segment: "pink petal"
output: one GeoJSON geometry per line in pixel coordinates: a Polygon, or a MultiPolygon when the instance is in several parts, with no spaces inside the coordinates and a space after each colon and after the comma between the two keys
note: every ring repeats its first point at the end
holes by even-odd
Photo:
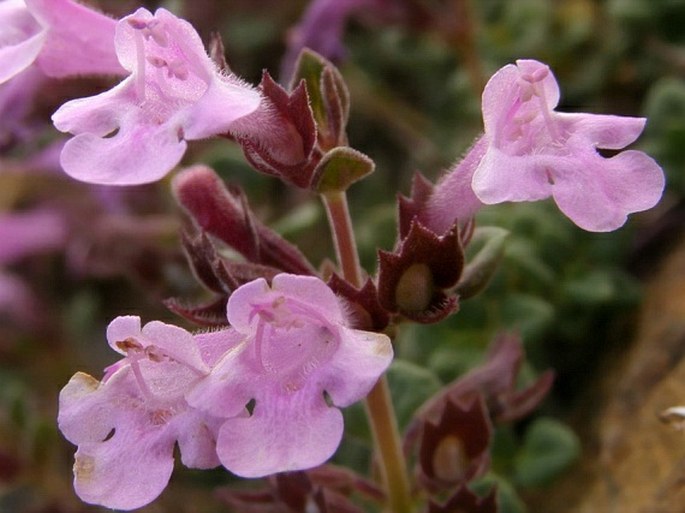
{"type": "Polygon", "coordinates": [[[6,0],[0,3],[0,84],[14,77],[33,63],[43,46],[46,35],[39,23],[33,17],[22,0],[6,0]]]}
{"type": "MultiPolygon", "coordinates": [[[[59,428],[67,440],[75,444],[87,442],[100,442],[106,438],[114,425],[114,419],[116,415],[115,406],[110,400],[109,389],[103,391],[101,383],[88,374],[77,372],[63,388],[59,395],[59,405],[58,422],[59,428]]],[[[131,383],[127,379],[128,369],[112,377],[111,382],[119,383],[120,387],[127,388],[131,383]]]]}
{"type": "Polygon", "coordinates": [[[256,391],[263,387],[266,379],[244,362],[244,358],[240,358],[241,352],[247,350],[248,346],[242,345],[227,352],[223,359],[217,363],[212,372],[197,383],[186,395],[186,400],[191,406],[202,410],[214,416],[223,418],[237,416],[243,413],[248,402],[255,397],[256,391]]]}
{"type": "Polygon", "coordinates": [[[45,41],[46,35],[44,32],[40,32],[15,45],[0,47],[0,85],[17,75],[33,63],[43,46],[45,41]]]}
{"type": "Polygon", "coordinates": [[[472,185],[475,194],[484,204],[494,204],[509,201],[533,201],[548,198],[551,194],[551,186],[546,172],[546,168],[535,155],[514,156],[506,154],[491,146],[474,173],[472,185]]]}
{"type": "Polygon", "coordinates": [[[157,321],[153,321],[146,324],[142,330],[142,334],[149,344],[153,344],[177,362],[201,372],[208,372],[209,368],[203,361],[200,351],[195,342],[194,338],[189,332],[182,328],[157,321]]]}
{"type": "Polygon", "coordinates": [[[610,149],[622,149],[636,140],[642,132],[646,123],[646,118],[609,115],[574,113],[555,113],[555,119],[561,121],[564,132],[581,134],[592,145],[597,148],[610,149]]]}
{"type": "Polygon", "coordinates": [[[330,324],[340,324],[344,323],[344,319],[339,301],[332,291],[320,278],[313,276],[306,276],[282,273],[274,277],[272,284],[272,289],[276,292],[280,292],[287,296],[309,304],[323,318],[330,324]]]}
{"type": "Polygon", "coordinates": [[[342,328],[342,341],[330,362],[322,372],[322,376],[319,380],[319,385],[329,393],[336,407],[346,407],[364,398],[368,393],[391,363],[393,356],[392,344],[386,335],[358,330],[342,328]]]}
{"type": "Polygon", "coordinates": [[[199,348],[203,361],[209,366],[215,366],[222,357],[230,350],[238,346],[244,339],[245,336],[233,329],[223,329],[221,330],[211,331],[194,335],[195,342],[199,348]]]}
{"type": "Polygon", "coordinates": [[[174,439],[167,436],[161,436],[155,431],[142,431],[132,426],[125,425],[117,428],[113,437],[105,442],[80,444],[75,456],[74,473],[74,487],[77,494],[83,501],[94,504],[99,504],[113,509],[130,510],[146,505],[158,497],[167,485],[173,470],[173,453],[174,439]]]}
{"type": "Polygon", "coordinates": [[[482,113],[486,135],[487,133],[492,140],[494,134],[499,132],[499,126],[502,122],[503,115],[505,117],[518,97],[518,91],[516,87],[516,82],[520,75],[517,67],[513,64],[507,64],[496,72],[487,83],[482,94],[482,113]]]}
{"type": "Polygon", "coordinates": [[[217,442],[217,452],[222,463],[228,470],[242,477],[260,477],[280,472],[306,469],[320,465],[332,456],[339,444],[343,433],[343,420],[341,412],[336,408],[329,407],[317,387],[313,385],[294,394],[283,394],[273,389],[265,391],[264,398],[258,399],[252,417],[228,419],[221,428],[217,442]]]}
{"type": "Polygon", "coordinates": [[[252,320],[256,305],[264,303],[267,297],[276,296],[271,293],[271,289],[265,279],[261,278],[243,285],[237,289],[230,295],[227,305],[227,315],[231,326],[241,333],[249,334],[253,333],[252,320]]]}
{"type": "Polygon", "coordinates": [[[125,355],[126,353],[116,343],[126,340],[129,337],[139,335],[141,331],[141,319],[137,316],[119,316],[110,322],[107,328],[106,337],[111,348],[120,353],[125,355]]]}
{"type": "Polygon", "coordinates": [[[580,166],[577,161],[568,162],[566,166],[559,166],[564,172],[558,174],[553,190],[554,199],[561,210],[580,227],[588,231],[603,232],[615,230],[624,224],[628,214],[645,210],[654,206],[661,197],[665,183],[663,172],[655,161],[642,152],[629,150],[609,159],[604,159],[598,155],[590,155],[584,158],[580,166]]]}
{"type": "Polygon", "coordinates": [[[177,438],[182,462],[187,468],[206,469],[217,467],[220,463],[216,450],[216,443],[217,433],[223,419],[213,419],[198,412],[194,412],[184,416],[175,423],[175,428],[178,433],[177,438]]]}
{"type": "Polygon", "coordinates": [[[116,21],[100,13],[71,0],[25,0],[29,10],[47,30],[47,42],[37,61],[40,67],[48,76],[57,77],[90,74],[108,74],[123,75],[125,71],[117,59],[114,46],[114,38],[116,21]]]}
{"type": "Polygon", "coordinates": [[[75,134],[90,133],[97,136],[103,137],[118,129],[130,108],[133,84],[130,78],[124,81],[114,88],[95,96],[72,100],[62,105],[52,116],[52,121],[58,130],[75,134]]]}
{"type": "Polygon", "coordinates": [[[190,140],[201,139],[228,132],[233,122],[252,113],[260,106],[262,99],[259,93],[248,85],[218,75],[212,79],[206,92],[189,110],[184,121],[184,136],[190,140]]]}
{"type": "Polygon", "coordinates": [[[77,135],[66,143],[61,155],[61,163],[66,173],[78,180],[105,185],[137,185],[152,182],[160,179],[179,163],[187,147],[187,143],[181,139],[172,126],[162,125],[158,127],[132,122],[126,126],[122,126],[117,134],[108,138],[99,137],[90,133],[84,133],[77,135]]]}

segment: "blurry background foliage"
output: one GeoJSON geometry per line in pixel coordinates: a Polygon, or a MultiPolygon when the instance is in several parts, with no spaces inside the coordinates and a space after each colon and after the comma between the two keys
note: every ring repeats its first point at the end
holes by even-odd
{"type": "MultiPolygon", "coordinates": [[[[529,354],[521,380],[529,381],[541,370],[552,366],[558,375],[553,393],[536,417],[496,432],[492,472],[478,485],[485,491],[490,483],[499,482],[505,512],[525,512],[525,491],[546,486],[578,456],[579,441],[567,424],[580,397],[589,394],[608,361],[628,347],[641,295],[641,282],[680,230],[685,189],[685,0],[471,0],[406,0],[438,15],[439,23],[385,22],[377,15],[361,15],[350,22],[345,39],[348,55],[339,65],[352,93],[349,144],[376,159],[377,173],[350,189],[351,205],[364,266],[373,273],[376,247],[391,248],[395,239],[395,192],[408,193],[412,174],[418,169],[434,180],[460,156],[481,130],[480,90],[492,72],[517,58],[535,58],[550,64],[562,88],[561,110],[648,116],[650,123],[637,145],[659,160],[668,176],[668,190],[659,208],[633,217],[623,229],[611,234],[585,234],[562,216],[550,202],[487,207],[478,217],[479,224],[506,227],[511,234],[502,266],[486,292],[462,304],[460,313],[436,326],[403,326],[397,342],[397,360],[391,371],[400,422],[405,425],[413,411],[427,396],[483,360],[485,347],[498,330],[518,330],[529,354]]],[[[16,265],[11,270],[26,278],[44,307],[38,323],[3,322],[0,341],[0,512],[72,512],[101,510],[79,503],[70,487],[73,449],[55,429],[57,393],[77,369],[101,376],[102,368],[116,359],[105,343],[104,328],[115,315],[131,314],[183,324],[161,306],[160,299],[173,295],[201,297],[179,251],[176,229],[180,216],[170,197],[168,181],[124,194],[131,214],[165,217],[172,227],[141,249],[128,240],[105,241],[100,258],[121,259],[100,272],[74,273],[65,255],[39,256],[16,265]],[[156,200],[136,202],[137,195],[156,200]]],[[[305,2],[273,0],[178,1],[145,3],[150,9],[162,4],[193,22],[205,40],[212,31],[222,32],[232,69],[256,84],[264,67],[277,75],[287,32],[305,8],[305,2]]],[[[316,262],[333,253],[319,199],[249,170],[236,146],[222,141],[194,143],[185,162],[204,162],[216,168],[226,180],[241,183],[259,215],[296,243],[316,262]]],[[[168,491],[143,511],[223,511],[212,491],[214,485],[233,481],[226,472],[177,472],[168,491]]],[[[21,174],[2,174],[1,209],[38,204],[46,197],[56,204],[71,205],[87,186],[54,177],[27,178],[21,174]]],[[[346,411],[349,434],[335,459],[364,471],[369,462],[368,431],[360,407],[346,411]]],[[[137,8],[135,1],[103,0],[100,7],[118,16],[137,8]]],[[[74,229],[81,244],[94,234],[74,229]]]]}

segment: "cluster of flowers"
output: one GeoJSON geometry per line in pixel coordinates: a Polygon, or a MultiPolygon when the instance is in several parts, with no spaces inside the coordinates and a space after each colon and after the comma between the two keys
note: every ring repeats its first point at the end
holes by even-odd
{"type": "Polygon", "coordinates": [[[76,491],[83,500],[119,509],[133,509],[151,502],[166,487],[172,471],[174,444],[179,445],[183,463],[192,468],[213,468],[220,463],[237,475],[255,477],[314,467],[328,460],[340,442],[344,428],[340,409],[364,398],[392,360],[392,345],[385,335],[349,328],[337,298],[321,279],[281,273],[273,278],[271,287],[261,278],[242,286],[232,294],[226,311],[230,328],[193,335],[179,327],[155,321],[141,327],[140,317],[118,317],[107,327],[107,342],[125,357],[108,368],[101,382],[84,373],[76,373],[60,394],[59,427],[67,438],[78,446],[74,468],[76,491]]]}
{"type": "MultiPolygon", "coordinates": [[[[549,67],[534,60],[520,60],[495,72],[483,92],[484,131],[462,160],[435,185],[417,175],[411,196],[400,200],[399,241],[395,252],[380,252],[379,274],[362,285],[362,276],[333,276],[327,284],[299,254],[251,216],[243,196],[214,185],[215,175],[202,169],[191,170],[175,181],[177,197],[203,231],[199,239],[184,241],[196,274],[220,296],[208,307],[189,309],[172,302],[169,307],[189,319],[220,328],[193,334],[179,327],[154,321],[142,326],[138,316],[118,317],[108,326],[107,341],[124,358],[107,368],[102,381],[78,372],[60,394],[59,427],[78,448],[74,470],[76,491],[85,501],[122,509],[138,508],[161,494],[172,472],[174,445],[178,443],[183,463],[196,469],[222,465],[239,476],[254,477],[314,467],[332,457],[344,429],[339,409],[364,398],[392,362],[392,344],[383,331],[396,318],[435,323],[456,310],[458,293],[464,298],[473,284],[462,252],[472,233],[472,218],[484,204],[554,198],[562,212],[580,227],[592,231],[612,231],[625,223],[628,214],[654,207],[663,192],[664,178],[661,168],[645,153],[629,149],[606,159],[597,149],[620,150],[636,140],[646,124],[643,118],[555,112],[561,94],[549,67]],[[205,233],[222,240],[241,252],[248,264],[233,267],[217,258],[205,233]],[[363,323],[347,307],[351,304],[364,311],[363,323]]],[[[190,140],[222,135],[239,143],[252,167],[331,198],[374,168],[369,158],[347,147],[345,128],[350,103],[341,75],[322,61],[314,61],[317,72],[284,89],[266,74],[257,89],[227,71],[220,41],[214,40],[210,57],[193,26],[161,8],[154,13],[142,8],[118,21],[69,0],[2,0],[0,6],[0,84],[37,71],[51,77],[97,74],[118,75],[125,78],[108,92],[64,103],[52,116],[58,130],[74,134],[61,151],[61,164],[67,174],[86,182],[113,185],[135,185],[159,180],[180,163],[190,140]]]]}

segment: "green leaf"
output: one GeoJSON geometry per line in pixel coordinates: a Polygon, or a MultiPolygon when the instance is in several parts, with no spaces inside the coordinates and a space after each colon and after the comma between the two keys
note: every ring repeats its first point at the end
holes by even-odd
{"type": "Polygon", "coordinates": [[[573,463],[579,456],[581,448],[578,438],[570,428],[560,422],[550,418],[540,418],[529,427],[525,434],[523,446],[515,459],[514,468],[514,480],[518,485],[526,487],[547,485],[557,477],[573,463]]]}
{"type": "Polygon", "coordinates": [[[471,484],[471,487],[475,493],[481,496],[486,495],[491,490],[493,486],[497,486],[497,495],[498,513],[526,513],[526,508],[522,500],[520,499],[511,483],[499,475],[490,472],[482,478],[471,484]]]}
{"type": "Polygon", "coordinates": [[[555,310],[552,304],[544,299],[533,295],[520,293],[515,293],[507,296],[504,300],[502,306],[503,323],[508,329],[517,330],[521,335],[523,339],[529,341],[539,338],[551,324],[555,317],[555,310]]]}
{"type": "Polygon", "coordinates": [[[375,164],[371,159],[362,153],[348,147],[336,147],[325,154],[315,170],[312,182],[315,190],[320,193],[324,194],[328,192],[341,192],[347,190],[351,184],[374,172],[375,164]]]}
{"type": "Polygon", "coordinates": [[[430,397],[441,389],[442,384],[435,374],[429,370],[405,360],[395,359],[388,372],[388,379],[399,426],[401,430],[408,424],[416,410],[430,397]]]}
{"type": "Polygon", "coordinates": [[[470,245],[480,245],[480,248],[473,257],[468,259],[468,263],[464,269],[462,277],[456,289],[462,299],[467,299],[474,296],[484,290],[495,273],[504,254],[505,245],[509,235],[509,231],[496,227],[482,227],[476,229],[470,245]]]}

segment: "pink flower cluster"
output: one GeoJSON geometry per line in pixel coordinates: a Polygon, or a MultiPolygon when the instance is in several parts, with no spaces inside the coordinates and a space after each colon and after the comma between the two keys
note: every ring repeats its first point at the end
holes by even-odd
{"type": "MultiPolygon", "coordinates": [[[[636,149],[618,152],[636,140],[646,124],[643,118],[555,112],[561,94],[549,67],[534,60],[521,60],[500,69],[486,85],[482,100],[485,131],[459,165],[435,185],[420,182],[400,213],[401,241],[397,254],[381,254],[380,274],[359,290],[335,275],[330,287],[317,277],[280,272],[316,272],[299,252],[254,219],[242,194],[216,186],[214,175],[195,169],[180,201],[199,220],[198,267],[222,295],[213,305],[226,306],[227,328],[198,334],[156,320],[143,326],[138,316],[117,317],[107,328],[107,343],[123,357],[106,369],[101,381],[81,372],[74,375],[60,394],[58,425],[66,438],[77,446],[74,469],[76,493],[86,502],[129,511],[155,500],[168,483],[174,465],[173,450],[178,445],[182,462],[193,469],[222,466],[241,477],[257,477],[318,466],[334,455],[344,433],[341,409],[365,397],[394,358],[391,342],[385,334],[355,329],[336,293],[357,299],[375,329],[382,330],[397,318],[434,323],[457,310],[455,288],[462,282],[463,246],[473,227],[468,222],[484,204],[553,198],[564,214],[587,231],[612,231],[625,223],[628,214],[654,207],[663,192],[664,174],[654,160],[636,149]],[[246,258],[232,268],[216,255],[207,235],[215,235],[246,258]],[[599,150],[617,152],[607,159],[599,150]]],[[[324,173],[326,187],[315,190],[339,193],[374,167],[369,159],[346,147],[349,100],[342,77],[316,58],[308,64],[321,67],[321,79],[285,91],[265,75],[259,90],[245,83],[211,59],[193,26],[162,8],[153,13],[143,8],[117,21],[70,0],[0,0],[0,87],[0,111],[10,98],[32,95],[39,86],[6,88],[10,78],[19,86],[47,78],[91,74],[119,75],[124,79],[108,91],[64,103],[51,117],[57,130],[73,135],[62,148],[60,162],[67,174],[85,182],[113,185],[135,185],[159,180],[180,163],[191,140],[227,135],[249,146],[248,159],[257,168],[304,187],[311,186],[314,171],[324,173]]],[[[352,0],[339,4],[328,1],[317,2],[300,34],[303,42],[327,19],[337,39],[347,15],[367,2],[352,0]]],[[[458,407],[444,418],[462,414],[458,407]]]]}
{"type": "Polygon", "coordinates": [[[78,446],[74,468],[76,493],[86,502],[127,510],[140,507],[155,499],[166,486],[172,472],[174,444],[178,443],[183,464],[192,468],[210,468],[222,464],[229,470],[246,478],[315,467],[333,456],[343,434],[343,421],[340,409],[364,398],[393,359],[393,350],[388,336],[350,328],[339,300],[324,282],[315,277],[279,274],[269,284],[261,278],[239,287],[229,298],[227,312],[230,328],[194,335],[179,327],[155,321],[141,327],[140,317],[118,317],[107,327],[107,343],[124,357],[107,369],[101,382],[84,373],[76,373],[60,393],[58,425],[67,439],[78,446]]]}

